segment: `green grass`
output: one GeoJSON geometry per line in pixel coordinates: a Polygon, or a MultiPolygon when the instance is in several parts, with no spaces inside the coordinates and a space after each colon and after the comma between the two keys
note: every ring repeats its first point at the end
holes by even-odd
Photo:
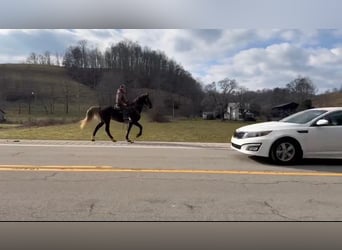
{"type": "MultiPolygon", "coordinates": [[[[140,138],[135,139],[135,137],[138,132],[138,128],[133,127],[131,131],[131,139],[138,141],[158,141],[181,142],[210,142],[221,143],[230,142],[230,137],[235,129],[249,123],[243,122],[228,121],[195,119],[189,120],[182,120],[165,123],[161,123],[151,122],[144,116],[141,121],[144,129],[143,134],[140,138]]],[[[46,140],[50,139],[57,140],[89,140],[97,123],[96,121],[92,121],[82,130],[80,129],[78,121],[68,124],[44,126],[20,127],[0,127],[0,139],[37,139],[46,140]]],[[[127,126],[123,124],[112,121],[110,130],[115,139],[120,141],[124,140],[127,126]]],[[[98,132],[96,136],[96,140],[109,140],[104,130],[103,126],[98,132]]]]}

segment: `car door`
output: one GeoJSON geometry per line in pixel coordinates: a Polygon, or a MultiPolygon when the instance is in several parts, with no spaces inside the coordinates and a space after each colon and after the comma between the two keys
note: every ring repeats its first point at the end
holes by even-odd
{"type": "Polygon", "coordinates": [[[325,157],[342,158],[342,111],[337,111],[329,114],[321,118],[328,120],[328,125],[318,126],[314,124],[310,127],[307,139],[307,152],[304,152],[311,156],[321,157],[325,157]]]}

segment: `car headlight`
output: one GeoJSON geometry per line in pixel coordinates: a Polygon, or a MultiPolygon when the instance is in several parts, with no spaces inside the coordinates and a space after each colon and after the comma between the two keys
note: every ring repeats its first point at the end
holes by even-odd
{"type": "Polygon", "coordinates": [[[271,133],[273,131],[260,131],[256,132],[246,132],[243,138],[247,138],[258,137],[265,136],[271,133]]]}

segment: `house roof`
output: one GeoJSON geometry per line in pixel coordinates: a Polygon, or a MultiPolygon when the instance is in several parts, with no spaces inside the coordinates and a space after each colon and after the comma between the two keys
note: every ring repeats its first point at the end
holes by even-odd
{"type": "Polygon", "coordinates": [[[293,107],[293,109],[297,108],[299,104],[295,102],[288,102],[290,103],[286,103],[282,104],[272,107],[272,109],[290,109],[288,108],[292,109],[293,107]]]}

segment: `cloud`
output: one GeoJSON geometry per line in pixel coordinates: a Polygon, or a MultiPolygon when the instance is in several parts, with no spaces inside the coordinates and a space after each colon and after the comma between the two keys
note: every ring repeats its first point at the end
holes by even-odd
{"type": "Polygon", "coordinates": [[[230,58],[224,60],[218,64],[213,66],[208,70],[208,74],[204,77],[204,81],[209,82],[214,80],[218,81],[226,77],[235,79],[242,85],[252,90],[267,88],[282,87],[294,79],[299,76],[309,77],[319,89],[323,90],[341,86],[342,81],[338,80],[342,78],[342,48],[326,49],[321,49],[303,48],[287,43],[283,43],[269,46],[265,48],[254,48],[242,51],[230,58]]]}
{"type": "Polygon", "coordinates": [[[56,52],[63,53],[68,44],[73,41],[72,36],[70,36],[70,32],[63,30],[7,30],[0,33],[0,41],[1,53],[2,55],[7,54],[7,56],[23,56],[27,55],[32,52],[38,53],[42,53],[48,50],[53,53],[56,52]]]}

